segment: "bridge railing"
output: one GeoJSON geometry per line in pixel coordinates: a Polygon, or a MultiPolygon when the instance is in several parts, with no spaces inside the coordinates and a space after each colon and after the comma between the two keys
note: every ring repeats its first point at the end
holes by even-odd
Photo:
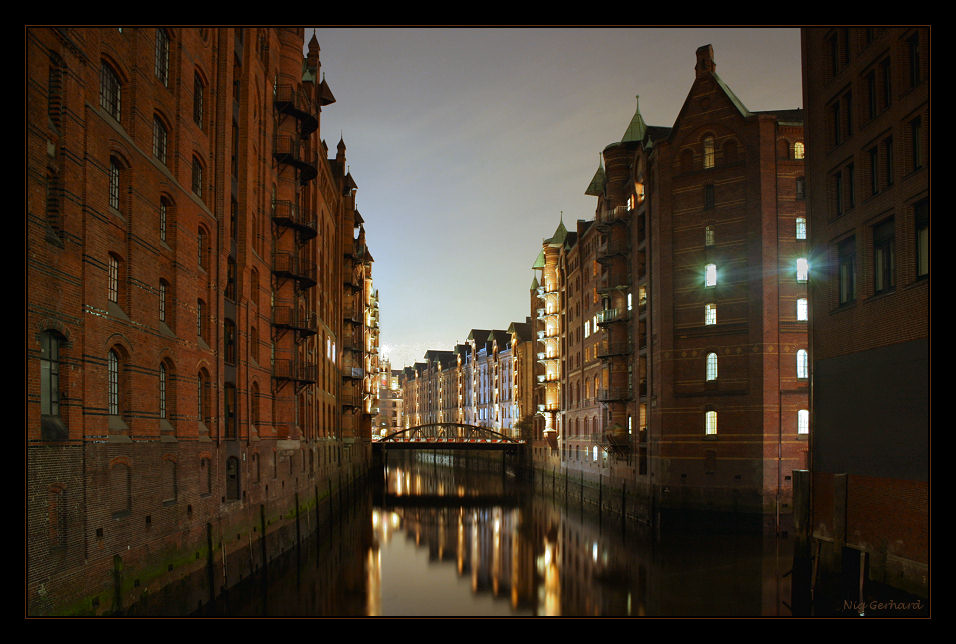
{"type": "Polygon", "coordinates": [[[430,423],[397,431],[383,437],[376,442],[387,443],[484,443],[507,444],[521,444],[525,442],[507,436],[486,427],[477,426],[460,423],[430,423]]]}

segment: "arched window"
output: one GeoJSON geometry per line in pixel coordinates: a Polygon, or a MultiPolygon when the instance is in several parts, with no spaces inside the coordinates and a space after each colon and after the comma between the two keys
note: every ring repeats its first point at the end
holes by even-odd
{"type": "Polygon", "coordinates": [[[167,162],[167,154],[168,140],[169,136],[167,127],[161,118],[155,114],[153,125],[153,156],[165,165],[167,162]]]}
{"type": "Polygon", "coordinates": [[[120,121],[121,115],[121,82],[120,77],[114,69],[106,62],[102,62],[101,69],[100,106],[115,120],[120,121]]]}
{"type": "Polygon", "coordinates": [[[718,374],[718,357],[715,352],[711,352],[706,355],[706,381],[713,381],[717,380],[718,374]]]}
{"type": "Polygon", "coordinates": [[[705,412],[705,435],[716,436],[717,434],[717,412],[712,410],[705,412]]]}
{"type": "Polygon", "coordinates": [[[796,303],[797,319],[799,321],[808,321],[808,302],[807,298],[798,298],[796,303]]]}
{"type": "Polygon", "coordinates": [[[201,198],[203,195],[203,166],[198,156],[194,156],[192,163],[191,186],[192,192],[197,196],[201,198]]]}
{"type": "Polygon", "coordinates": [[[122,402],[121,395],[120,377],[121,361],[117,350],[111,349],[108,353],[107,362],[108,410],[108,414],[112,416],[116,416],[120,415],[122,402]]]}
{"type": "Polygon", "coordinates": [[[168,199],[164,197],[160,198],[159,213],[159,233],[161,241],[166,242],[170,221],[169,221],[171,213],[171,205],[168,199]]]}
{"type": "Polygon", "coordinates": [[[122,166],[119,160],[115,157],[110,156],[108,181],[109,207],[115,210],[120,210],[121,204],[121,182],[122,166]]]}
{"type": "Polygon", "coordinates": [[[165,363],[161,363],[159,370],[159,418],[163,420],[168,420],[168,400],[167,396],[168,392],[168,380],[169,376],[166,365],[165,363]]]}
{"type": "Polygon", "coordinates": [[[168,86],[169,78],[169,36],[165,29],[157,28],[156,34],[154,70],[156,78],[165,86],[168,86]]]}
{"type": "Polygon", "coordinates": [[[253,362],[258,363],[259,361],[259,357],[258,353],[259,347],[258,335],[256,327],[252,326],[249,333],[249,354],[253,362]]]}
{"type": "Polygon", "coordinates": [[[801,160],[805,158],[805,147],[803,142],[794,142],[794,159],[801,160]]]}
{"type": "Polygon", "coordinates": [[[169,283],[164,279],[160,279],[159,286],[159,318],[160,322],[167,323],[168,321],[167,308],[169,293],[169,283]]]}
{"type": "Polygon", "coordinates": [[[715,167],[715,149],[714,138],[708,134],[703,141],[703,167],[707,169],[715,167]]]}
{"type": "Polygon", "coordinates": [[[808,378],[809,374],[808,354],[806,350],[802,349],[798,350],[796,355],[797,361],[797,377],[800,379],[804,379],[808,378]]]}
{"type": "Polygon", "coordinates": [[[204,128],[205,92],[205,83],[200,73],[197,70],[194,74],[193,113],[193,117],[194,121],[200,128],[204,128]]]}
{"type": "Polygon", "coordinates": [[[717,309],[716,304],[712,303],[706,303],[705,306],[705,325],[716,325],[716,319],[717,309]]]}
{"type": "Polygon", "coordinates": [[[208,313],[206,309],[206,303],[201,299],[197,301],[197,338],[205,342],[208,340],[207,323],[208,313]]]}

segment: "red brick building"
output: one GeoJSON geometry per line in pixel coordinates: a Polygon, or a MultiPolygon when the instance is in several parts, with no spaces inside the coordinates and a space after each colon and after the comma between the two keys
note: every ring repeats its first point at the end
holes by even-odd
{"type": "MultiPolygon", "coordinates": [[[[295,510],[318,505],[333,487],[350,480],[368,458],[368,412],[342,378],[350,278],[359,255],[359,303],[368,303],[370,261],[355,211],[355,184],[346,171],[344,142],[332,159],[320,135],[321,111],[335,100],[321,76],[318,44],[313,37],[305,54],[301,28],[59,28],[27,28],[26,371],[28,614],[96,614],[124,610],[147,594],[209,571],[201,591],[179,593],[173,613],[192,611],[312,528],[319,515],[295,510]]],[[[377,321],[362,315],[358,364],[364,365],[377,321]]]]}
{"type": "Polygon", "coordinates": [[[808,429],[807,268],[802,111],[750,112],[719,77],[710,45],[697,50],[696,76],[672,128],[645,125],[638,109],[621,140],[604,148],[602,162],[586,192],[598,200],[593,222],[578,222],[576,234],[559,231],[545,243],[534,268],[539,269],[539,333],[546,348],[552,334],[559,365],[540,391],[546,430],[558,432],[546,464],[535,451],[539,467],[583,470],[640,496],[638,515],[649,520],[666,512],[708,511],[750,515],[773,527],[790,509],[792,470],[806,467],[808,429]],[[562,314],[551,328],[549,306],[562,314]]]}
{"type": "Polygon", "coordinates": [[[930,30],[926,28],[860,28],[803,29],[804,102],[807,116],[810,253],[811,366],[813,379],[810,529],[814,547],[822,553],[817,596],[829,594],[835,602],[846,597],[839,579],[852,579],[854,599],[864,578],[926,596],[929,587],[930,355],[930,30]]]}

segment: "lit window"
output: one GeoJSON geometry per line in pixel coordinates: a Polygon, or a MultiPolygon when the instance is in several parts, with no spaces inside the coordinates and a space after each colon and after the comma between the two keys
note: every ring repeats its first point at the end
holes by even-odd
{"type": "Polygon", "coordinates": [[[796,217],[796,239],[805,240],[807,237],[807,222],[805,217],[796,217]]]}
{"type": "Polygon", "coordinates": [[[804,379],[808,378],[809,374],[808,354],[806,350],[801,349],[797,351],[797,378],[804,379]]]}
{"type": "Polygon", "coordinates": [[[713,168],[715,164],[714,138],[709,136],[704,139],[704,153],[703,162],[704,168],[713,168]]]}
{"type": "Polygon", "coordinates": [[[794,145],[794,158],[800,160],[804,159],[805,155],[805,148],[803,142],[796,142],[794,145]]]}
{"type": "Polygon", "coordinates": [[[797,321],[808,321],[808,300],[805,298],[797,298],[797,321]]]}
{"type": "Polygon", "coordinates": [[[589,337],[590,333],[590,321],[585,321],[584,324],[584,336],[585,338],[589,337]]]}
{"type": "Polygon", "coordinates": [[[718,371],[718,358],[716,353],[712,352],[707,354],[706,359],[706,381],[714,381],[717,379],[718,371]]]}
{"type": "Polygon", "coordinates": [[[710,287],[716,286],[717,282],[717,269],[716,264],[707,264],[705,267],[705,286],[710,287]]]}
{"type": "Polygon", "coordinates": [[[798,282],[806,282],[808,279],[808,263],[806,258],[797,258],[797,269],[796,278],[798,282]]]}
{"type": "Polygon", "coordinates": [[[713,246],[715,243],[715,232],[713,226],[709,225],[705,227],[705,246],[713,246]]]}
{"type": "Polygon", "coordinates": [[[705,435],[717,435],[717,411],[707,411],[705,414],[705,435]]]}
{"type": "Polygon", "coordinates": [[[799,435],[805,435],[809,433],[809,410],[802,409],[798,411],[797,431],[799,435]]]}
{"type": "Polygon", "coordinates": [[[705,304],[705,325],[716,325],[716,304],[710,303],[705,304]]]}

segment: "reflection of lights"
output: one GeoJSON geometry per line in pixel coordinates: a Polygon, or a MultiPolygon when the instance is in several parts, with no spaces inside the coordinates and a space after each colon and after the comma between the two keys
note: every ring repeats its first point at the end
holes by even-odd
{"type": "Polygon", "coordinates": [[[592,545],[592,558],[593,562],[597,563],[598,553],[598,546],[597,542],[593,542],[592,545]]]}
{"type": "Polygon", "coordinates": [[[390,521],[391,527],[396,529],[400,527],[400,517],[398,513],[394,511],[390,513],[390,521]]]}

